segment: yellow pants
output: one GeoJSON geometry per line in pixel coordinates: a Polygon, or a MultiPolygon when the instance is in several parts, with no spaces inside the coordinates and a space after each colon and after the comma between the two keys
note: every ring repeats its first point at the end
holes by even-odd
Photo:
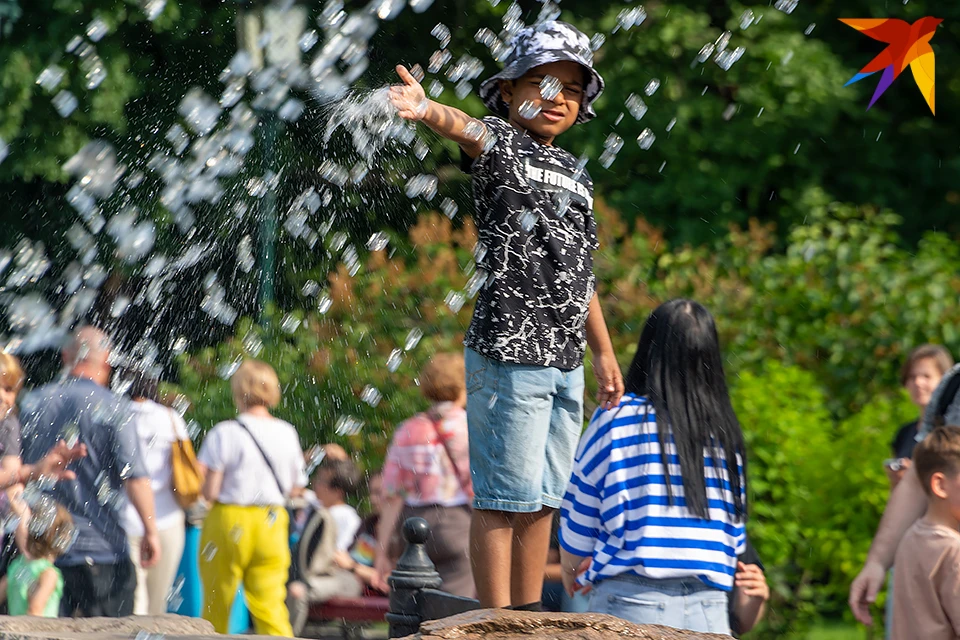
{"type": "Polygon", "coordinates": [[[201,534],[199,567],[204,593],[204,618],[211,622],[218,633],[227,634],[230,611],[241,580],[257,634],[292,637],[293,633],[285,600],[290,562],[288,516],[286,510],[280,507],[243,506],[216,504],[206,517],[201,534]]]}

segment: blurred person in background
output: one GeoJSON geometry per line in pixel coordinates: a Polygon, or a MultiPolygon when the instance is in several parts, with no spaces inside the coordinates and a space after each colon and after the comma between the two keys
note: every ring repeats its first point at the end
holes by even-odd
{"type": "Polygon", "coordinates": [[[384,502],[378,529],[376,569],[378,577],[375,586],[382,591],[387,591],[386,578],[391,570],[390,557],[400,555],[390,548],[396,539],[396,531],[408,517],[422,517],[429,523],[431,535],[427,542],[427,552],[442,580],[441,589],[459,596],[475,597],[476,593],[469,555],[472,489],[469,460],[464,356],[456,353],[440,353],[430,359],[420,374],[420,392],[433,404],[427,411],[411,417],[398,427],[388,450],[383,475],[384,502]]]}
{"type": "Polygon", "coordinates": [[[275,370],[263,361],[245,360],[231,378],[231,390],[239,414],[237,418],[219,423],[205,436],[199,456],[200,463],[206,467],[203,496],[212,506],[204,522],[200,544],[200,571],[204,592],[204,617],[211,622],[218,633],[227,633],[231,608],[241,580],[256,632],[261,635],[293,636],[285,599],[290,563],[288,498],[301,496],[307,483],[303,452],[296,429],[290,424],[271,415],[270,410],[281,401],[280,383],[275,370]]]}
{"type": "Polygon", "coordinates": [[[914,349],[903,364],[900,377],[901,385],[908,391],[911,402],[918,408],[918,418],[905,424],[900,427],[891,443],[892,458],[884,462],[884,468],[893,490],[912,464],[912,455],[917,442],[918,426],[934,391],[947,371],[953,366],[954,361],[948,350],[940,345],[926,344],[914,349]]]}
{"type": "Polygon", "coordinates": [[[294,548],[294,555],[287,599],[294,634],[300,634],[306,622],[310,603],[321,603],[336,597],[348,598],[361,596],[364,583],[353,573],[358,564],[350,557],[349,552],[361,524],[361,520],[355,509],[346,502],[347,497],[355,497],[360,483],[360,471],[352,461],[328,458],[322,460],[315,473],[312,485],[319,504],[309,509],[307,520],[298,544],[294,548]]]}
{"type": "MultiPolygon", "coordinates": [[[[888,478],[892,490],[896,488],[912,464],[913,453],[916,446],[920,421],[925,413],[933,393],[946,373],[950,370],[954,363],[952,356],[946,348],[940,345],[926,344],[913,349],[903,364],[900,376],[901,385],[907,390],[911,401],[918,409],[918,418],[900,426],[891,443],[892,457],[884,462],[884,470],[888,478]]],[[[890,568],[888,575],[888,590],[885,608],[885,637],[890,639],[893,626],[893,597],[894,569],[890,568]]]]}
{"type": "Polygon", "coordinates": [[[10,354],[0,351],[0,489],[6,489],[42,476],[57,479],[74,479],[76,474],[67,469],[67,465],[85,454],[85,448],[81,445],[67,447],[64,442],[59,442],[35,465],[24,465],[21,460],[21,427],[16,404],[18,396],[25,383],[25,375],[17,358],[10,354]]]}
{"type": "Polygon", "coordinates": [[[58,483],[52,490],[52,497],[65,506],[71,515],[78,533],[73,545],[56,561],[64,576],[63,614],[69,615],[120,617],[132,615],[136,577],[120,515],[130,500],[144,528],[140,551],[141,562],[146,569],[159,563],[162,554],[154,512],[153,492],[141,454],[139,442],[128,402],[109,390],[111,342],[105,333],[88,325],[76,331],[61,353],[67,376],[61,381],[46,385],[27,394],[23,401],[23,459],[27,464],[39,461],[54,447],[75,451],[83,444],[88,455],[71,463],[76,479],[58,483]]]}
{"type": "Polygon", "coordinates": [[[185,539],[185,516],[173,492],[171,459],[173,446],[178,440],[189,438],[184,421],[177,412],[159,403],[158,378],[149,372],[129,370],[120,374],[123,386],[130,385],[127,394],[132,400],[131,409],[144,461],[154,495],[156,523],[159,534],[162,561],[147,570],[142,565],[140,554],[143,527],[132,505],[128,505],[123,514],[122,521],[130,542],[131,557],[136,569],[137,586],[134,599],[134,615],[161,615],[168,611],[168,599],[183,552],[185,539]]]}

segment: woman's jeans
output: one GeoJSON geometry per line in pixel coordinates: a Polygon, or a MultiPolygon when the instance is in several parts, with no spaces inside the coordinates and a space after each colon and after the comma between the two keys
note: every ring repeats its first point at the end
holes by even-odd
{"type": "Polygon", "coordinates": [[[655,580],[633,574],[624,574],[619,576],[602,580],[592,589],[589,608],[591,612],[610,614],[637,624],[654,624],[700,632],[730,634],[727,592],[709,587],[697,578],[655,580]]]}

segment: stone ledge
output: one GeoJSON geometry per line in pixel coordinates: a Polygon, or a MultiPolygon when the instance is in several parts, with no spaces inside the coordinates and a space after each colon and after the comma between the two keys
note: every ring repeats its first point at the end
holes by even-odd
{"type": "Polygon", "coordinates": [[[493,609],[472,611],[442,619],[422,623],[418,633],[406,637],[406,640],[496,640],[607,640],[632,638],[639,640],[729,640],[730,636],[692,632],[656,625],[637,625],[613,616],[604,614],[575,614],[539,613],[493,609]]]}
{"type": "Polygon", "coordinates": [[[179,636],[217,636],[211,623],[202,619],[168,614],[159,616],[134,616],[123,618],[44,618],[28,616],[0,616],[0,638],[6,639],[19,638],[72,638],[86,636],[131,638],[142,631],[151,634],[161,634],[168,637],[179,636]]]}

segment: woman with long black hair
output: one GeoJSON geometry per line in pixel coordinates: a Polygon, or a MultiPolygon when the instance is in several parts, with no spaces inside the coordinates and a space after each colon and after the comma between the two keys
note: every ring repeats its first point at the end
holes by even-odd
{"type": "Polygon", "coordinates": [[[661,305],[648,317],[626,380],[626,392],[617,408],[596,411],[579,445],[572,476],[562,508],[560,538],[564,587],[570,593],[591,587],[590,611],[615,615],[640,624],[658,624],[695,631],[729,634],[728,593],[734,585],[738,554],[744,552],[746,508],[745,456],[743,435],[729,398],[714,319],[701,304],[680,298],[661,305]]]}

